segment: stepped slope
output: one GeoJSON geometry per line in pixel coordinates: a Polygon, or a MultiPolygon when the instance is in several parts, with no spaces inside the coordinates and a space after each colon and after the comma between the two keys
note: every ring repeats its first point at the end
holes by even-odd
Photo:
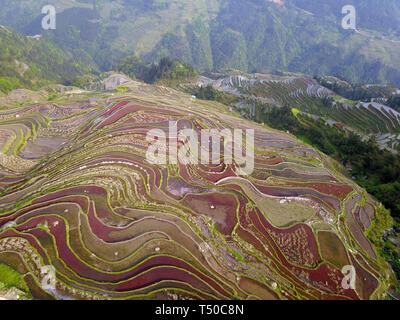
{"type": "Polygon", "coordinates": [[[8,93],[17,88],[39,88],[50,83],[64,83],[71,82],[76,76],[97,71],[88,55],[81,52],[76,54],[61,48],[54,44],[45,40],[36,40],[18,33],[12,29],[0,25],[0,93],[8,93]]]}
{"type": "Polygon", "coordinates": [[[110,91],[95,92],[67,89],[48,102],[43,92],[39,102],[16,108],[11,105],[12,96],[0,98],[9,108],[0,112],[0,262],[8,264],[21,273],[35,297],[66,299],[366,299],[384,297],[390,273],[364,235],[374,218],[379,205],[363,190],[338,172],[332,160],[289,135],[248,122],[232,114],[222,105],[212,102],[200,101],[168,88],[137,83],[119,75],[113,75],[103,83],[110,91]],[[235,165],[152,165],[145,158],[149,144],[145,138],[149,129],[167,130],[169,121],[175,122],[179,128],[255,129],[255,170],[251,176],[236,176],[235,165]],[[57,274],[55,289],[44,290],[39,284],[44,281],[42,266],[53,265],[57,274]],[[343,287],[342,267],[353,264],[356,271],[356,289],[343,287]]]}
{"type": "MultiPolygon", "coordinates": [[[[239,96],[243,100],[236,106],[251,110],[256,102],[272,106],[278,106],[289,105],[302,111],[324,119],[331,124],[339,123],[364,135],[375,135],[381,145],[396,153],[400,141],[397,137],[400,132],[400,113],[384,104],[387,99],[375,99],[371,102],[354,101],[345,99],[320,84],[315,80],[303,75],[294,74],[289,76],[275,76],[263,74],[249,74],[241,73],[221,77],[215,81],[203,76],[199,77],[197,84],[203,86],[209,84],[218,90],[239,96]],[[330,105],[325,107],[324,102],[326,98],[331,99],[330,105]]],[[[391,87],[375,86],[388,89],[391,87]]]]}

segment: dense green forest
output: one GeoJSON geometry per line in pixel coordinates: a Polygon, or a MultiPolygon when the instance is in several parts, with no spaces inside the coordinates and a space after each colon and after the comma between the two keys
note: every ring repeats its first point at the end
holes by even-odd
{"type": "Polygon", "coordinates": [[[0,28],[0,92],[7,93],[18,88],[23,88],[36,89],[44,85],[51,83],[60,83],[69,84],[77,75],[92,72],[96,72],[97,68],[93,66],[89,63],[90,59],[83,51],[80,55],[74,55],[59,48],[55,45],[47,41],[31,39],[21,35],[7,28],[0,28]]]}
{"type": "Polygon", "coordinates": [[[182,79],[195,76],[197,75],[192,66],[186,63],[167,57],[162,58],[158,63],[149,63],[135,56],[130,56],[121,60],[113,69],[114,71],[121,72],[129,76],[133,79],[141,80],[147,83],[154,83],[160,80],[167,79],[182,79]]]}
{"type": "Polygon", "coordinates": [[[391,97],[393,92],[396,89],[388,86],[369,85],[369,86],[364,83],[350,83],[346,81],[333,77],[325,76],[317,76],[313,78],[318,82],[318,83],[327,88],[333,91],[337,94],[348,99],[352,100],[361,101],[365,101],[370,102],[372,98],[387,98],[391,97]]]}
{"type": "Polygon", "coordinates": [[[240,98],[232,94],[226,93],[224,93],[215,89],[214,89],[212,85],[208,85],[206,86],[198,86],[192,87],[190,86],[186,88],[186,92],[187,92],[195,96],[200,99],[207,100],[217,101],[226,105],[231,106],[236,104],[236,103],[240,102],[240,98]]]}
{"type": "Polygon", "coordinates": [[[197,98],[205,100],[210,100],[219,101],[223,93],[215,89],[214,89],[212,85],[208,85],[206,86],[200,86],[189,90],[189,92],[197,97],[197,98]]]}
{"type": "Polygon", "coordinates": [[[41,29],[41,7],[48,2],[44,0],[28,0],[23,2],[10,0],[1,0],[0,23],[11,26],[29,35],[41,34],[59,46],[73,53],[82,49],[102,71],[108,71],[124,57],[136,55],[149,61],[158,61],[161,57],[169,56],[193,65],[199,72],[229,69],[237,69],[248,72],[291,71],[315,75],[332,75],[347,79],[353,83],[362,82],[400,85],[400,61],[398,53],[400,49],[399,15],[400,3],[396,0],[379,1],[375,0],[325,0],[299,0],[287,1],[282,5],[263,0],[210,0],[204,1],[188,0],[181,3],[170,0],[161,1],[127,0],[83,0],[77,1],[53,0],[57,10],[57,29],[45,31],[41,29]],[[342,13],[341,9],[344,4],[354,4],[358,8],[357,20],[358,26],[368,31],[361,33],[341,28],[342,13]],[[371,13],[370,7],[377,9],[371,13]]]}
{"type": "Polygon", "coordinates": [[[400,95],[393,95],[388,99],[387,104],[387,105],[396,110],[399,112],[400,112],[400,95]]]}

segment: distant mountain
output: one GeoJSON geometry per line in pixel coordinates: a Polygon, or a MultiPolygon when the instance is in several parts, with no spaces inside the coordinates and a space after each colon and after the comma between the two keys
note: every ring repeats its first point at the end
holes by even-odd
{"type": "Polygon", "coordinates": [[[124,56],[135,54],[151,61],[165,56],[180,59],[195,66],[199,72],[232,68],[252,72],[260,72],[280,70],[301,72],[316,75],[335,75],[353,82],[360,81],[400,84],[399,31],[400,4],[394,0],[340,1],[293,0],[281,1],[255,0],[186,0],[181,2],[150,0],[107,0],[53,1],[58,13],[56,30],[45,31],[41,30],[41,9],[48,1],[40,0],[19,2],[8,0],[0,0],[3,9],[0,15],[0,22],[31,35],[42,34],[71,51],[82,49],[88,53],[102,70],[109,70],[124,56]],[[359,31],[343,30],[341,26],[342,14],[341,8],[347,4],[355,4],[359,31]]]}
{"type": "Polygon", "coordinates": [[[79,56],[63,50],[50,42],[40,39],[40,37],[30,38],[17,33],[11,29],[1,26],[0,31],[0,63],[0,92],[6,93],[17,88],[37,88],[49,83],[67,83],[72,81],[77,75],[98,70],[91,61],[91,58],[83,51],[79,56]]]}
{"type": "Polygon", "coordinates": [[[108,70],[123,57],[135,54],[150,61],[166,56],[183,60],[195,66],[199,72],[234,68],[250,72],[262,72],[279,70],[301,72],[313,75],[335,75],[353,82],[360,81],[400,84],[400,36],[399,22],[400,2],[393,0],[382,1],[372,0],[328,0],[324,1],[310,0],[286,0],[279,1],[257,0],[186,0],[177,2],[169,0],[61,0],[53,1],[58,13],[56,30],[43,31],[41,27],[41,7],[47,4],[47,0],[23,1],[0,0],[0,21],[30,35],[42,34],[71,51],[83,49],[90,55],[102,70],[108,70]],[[358,31],[341,29],[342,7],[348,4],[356,5],[358,31]]]}

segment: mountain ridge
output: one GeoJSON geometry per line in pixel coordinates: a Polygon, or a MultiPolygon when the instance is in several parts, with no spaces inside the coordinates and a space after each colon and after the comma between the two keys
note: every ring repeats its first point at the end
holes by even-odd
{"type": "Polygon", "coordinates": [[[199,72],[234,68],[249,72],[257,71],[263,73],[278,70],[300,72],[312,75],[335,75],[353,82],[365,81],[400,85],[400,62],[398,56],[400,46],[396,12],[400,11],[398,2],[390,0],[378,5],[376,0],[329,2],[321,5],[315,0],[306,2],[298,0],[286,1],[282,4],[261,0],[234,1],[219,0],[185,1],[178,4],[172,0],[144,2],[140,0],[96,1],[53,1],[58,11],[58,29],[42,32],[40,25],[41,17],[39,8],[46,1],[38,1],[23,8],[8,0],[2,0],[3,6],[9,9],[0,16],[0,23],[8,23],[21,31],[43,34],[68,50],[83,48],[103,71],[107,71],[123,57],[135,54],[151,61],[167,56],[179,59],[194,66],[199,72]],[[354,4],[358,10],[357,22],[362,30],[372,30],[372,35],[341,29],[341,5],[354,4]],[[13,21],[9,14],[12,9],[14,14],[28,11],[31,17],[22,23],[18,20],[13,21]],[[389,30],[373,22],[377,19],[393,25],[389,30]],[[369,7],[377,7],[372,14],[367,13],[369,7]],[[311,16],[309,10],[314,11],[311,16]]]}
{"type": "Polygon", "coordinates": [[[3,26],[0,30],[0,62],[0,92],[7,93],[18,88],[30,88],[37,89],[42,86],[52,83],[67,83],[72,81],[76,76],[97,71],[97,68],[91,63],[91,59],[82,52],[79,56],[67,51],[63,50],[49,41],[26,37],[9,28],[3,26]]]}

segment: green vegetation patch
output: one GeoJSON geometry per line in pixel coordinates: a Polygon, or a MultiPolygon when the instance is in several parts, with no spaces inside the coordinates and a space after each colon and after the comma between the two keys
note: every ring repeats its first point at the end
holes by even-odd
{"type": "Polygon", "coordinates": [[[26,283],[23,278],[23,276],[16,271],[10,267],[4,264],[0,264],[0,291],[3,290],[14,288],[16,288],[30,295],[30,292],[28,287],[26,283]]]}
{"type": "Polygon", "coordinates": [[[133,79],[138,79],[148,83],[155,83],[161,80],[170,79],[170,80],[181,79],[192,77],[197,75],[192,66],[183,62],[166,57],[161,59],[158,63],[154,63],[150,64],[142,59],[135,56],[128,56],[120,61],[113,69],[117,72],[121,72],[127,75],[133,79]]]}

